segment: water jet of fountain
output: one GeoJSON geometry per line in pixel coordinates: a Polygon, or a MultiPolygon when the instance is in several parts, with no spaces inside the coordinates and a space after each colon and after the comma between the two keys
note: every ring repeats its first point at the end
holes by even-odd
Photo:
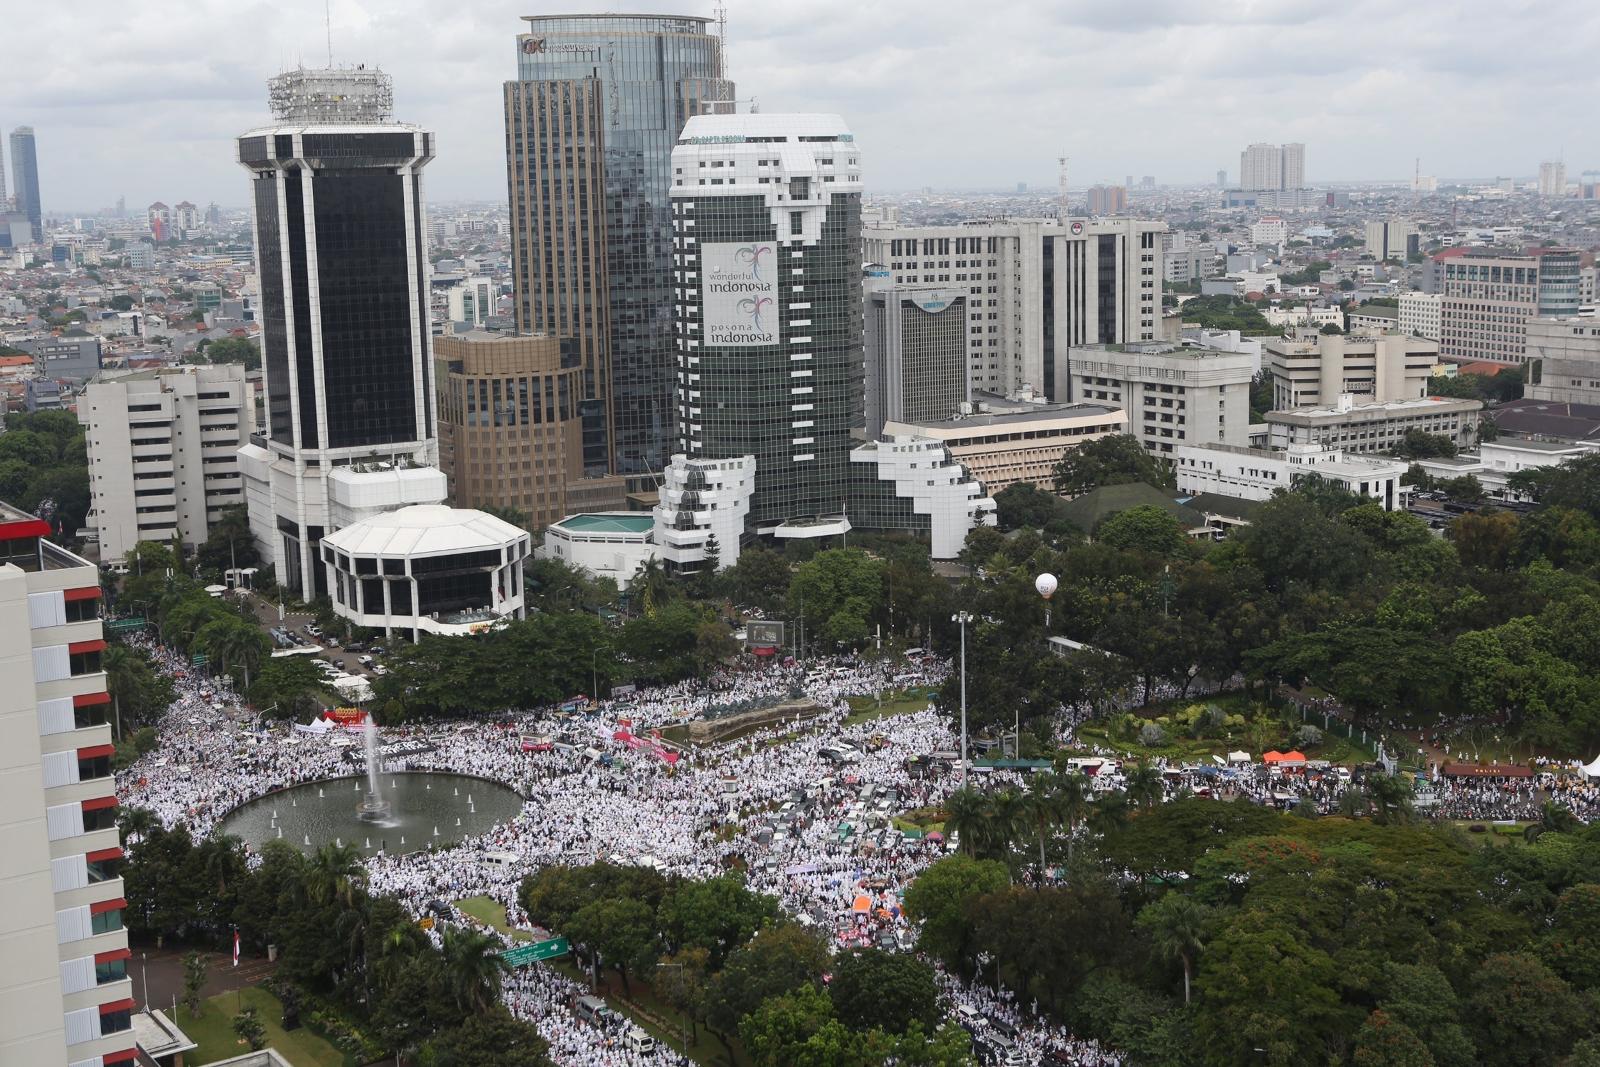
{"type": "MultiPolygon", "coordinates": [[[[368,789],[365,797],[357,809],[358,816],[362,821],[382,823],[387,822],[391,813],[391,804],[381,796],[381,788],[379,780],[377,729],[370,715],[365,721],[363,729],[368,789]]],[[[360,791],[359,781],[356,788],[360,791]]]]}

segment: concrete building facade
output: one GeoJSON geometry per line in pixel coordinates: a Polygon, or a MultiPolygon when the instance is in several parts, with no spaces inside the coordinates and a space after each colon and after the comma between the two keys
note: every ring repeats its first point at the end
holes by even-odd
{"type": "Polygon", "coordinates": [[[128,951],[115,780],[112,769],[111,701],[101,660],[105,646],[99,615],[99,574],[96,566],[48,542],[49,523],[0,503],[0,690],[0,885],[5,890],[0,922],[4,967],[0,969],[0,1063],[44,1067],[106,1067],[136,1063],[138,1053],[132,1030],[132,986],[127,974],[128,951]]]}
{"type": "Polygon", "coordinates": [[[1409,468],[1405,461],[1372,459],[1313,444],[1295,444],[1282,451],[1211,444],[1179,448],[1175,463],[1178,492],[1191,495],[1210,493],[1256,501],[1269,500],[1276,491],[1290,489],[1303,480],[1312,477],[1380,504],[1386,511],[1404,508],[1409,490],[1400,483],[1409,468]]]}
{"type": "Polygon", "coordinates": [[[1301,142],[1280,145],[1254,143],[1241,152],[1240,179],[1239,188],[1244,191],[1299,190],[1305,187],[1304,146],[1301,142]]]}
{"type": "Polygon", "coordinates": [[[1439,341],[1441,336],[1441,297],[1437,294],[1415,291],[1400,294],[1398,298],[1398,323],[1400,331],[1409,335],[1439,341]]]}
{"type": "Polygon", "coordinates": [[[1527,339],[1523,395],[1525,399],[1600,405],[1600,319],[1590,317],[1532,318],[1526,325],[1527,339]]]}
{"type": "Polygon", "coordinates": [[[1405,261],[1409,255],[1417,251],[1419,246],[1420,232],[1413,221],[1406,219],[1372,221],[1365,224],[1365,251],[1380,262],[1394,260],[1405,261]]]}
{"type": "Polygon", "coordinates": [[[569,342],[547,336],[511,336],[477,332],[434,339],[433,354],[438,413],[439,466],[448,480],[450,503],[463,508],[505,507],[527,514],[530,529],[539,530],[570,512],[566,486],[583,478],[581,403],[584,395],[582,373],[569,342]]]}
{"type": "Polygon", "coordinates": [[[1579,252],[1568,249],[1535,249],[1521,255],[1474,249],[1463,255],[1442,259],[1439,286],[1441,301],[1440,356],[1458,362],[1488,361],[1515,364],[1524,360],[1527,321],[1542,316],[1575,316],[1580,308],[1581,266],[1579,252]]]}
{"type": "Polygon", "coordinates": [[[968,293],[965,288],[900,287],[888,282],[878,265],[868,267],[864,330],[866,439],[876,439],[887,421],[908,422],[945,419],[955,415],[970,398],[967,362],[968,293]]]}
{"type": "Polygon", "coordinates": [[[1165,223],[1107,218],[975,221],[954,227],[874,227],[864,231],[864,262],[886,265],[896,285],[936,284],[964,287],[968,294],[968,371],[971,390],[1008,395],[1031,391],[1058,401],[1068,400],[1067,383],[1053,376],[1072,345],[1126,343],[1159,340],[1164,270],[1162,243],[1165,223]]]}
{"type": "Polygon", "coordinates": [[[1069,367],[1056,373],[1069,378],[1073,401],[1124,409],[1129,431],[1154,455],[1171,461],[1179,445],[1213,443],[1245,446],[1249,440],[1249,392],[1254,360],[1250,352],[1226,352],[1190,344],[1157,342],[1072,348],[1069,367]]]}
{"type": "Polygon", "coordinates": [[[1385,402],[1425,397],[1433,366],[1438,362],[1439,346],[1433,341],[1396,334],[1362,337],[1317,334],[1313,339],[1284,340],[1278,339],[1264,341],[1262,361],[1272,378],[1274,410],[1283,410],[1330,405],[1339,395],[1350,394],[1362,400],[1385,402]]]}
{"type": "Polygon", "coordinates": [[[1016,483],[1026,482],[1046,491],[1053,488],[1053,468],[1066,452],[1103,437],[1128,432],[1128,414],[1119,408],[1094,404],[1006,404],[997,400],[985,402],[980,412],[948,420],[888,422],[881,432],[892,437],[923,437],[943,443],[955,460],[982,484],[990,497],[1016,483]]]}
{"type": "Polygon", "coordinates": [[[1361,403],[1347,393],[1328,406],[1266,412],[1270,448],[1284,450],[1296,445],[1312,444],[1349,453],[1385,453],[1398,448],[1408,432],[1415,430],[1449,439],[1459,450],[1475,446],[1482,403],[1475,400],[1424,397],[1416,399],[1361,403]]]}
{"type": "Polygon", "coordinates": [[[238,453],[254,429],[254,394],[241,365],[218,365],[170,368],[99,378],[89,384],[77,403],[77,418],[85,428],[92,507],[88,523],[97,530],[103,559],[119,559],[140,541],[181,542],[189,552],[199,546],[226,509],[247,504],[238,453]]]}

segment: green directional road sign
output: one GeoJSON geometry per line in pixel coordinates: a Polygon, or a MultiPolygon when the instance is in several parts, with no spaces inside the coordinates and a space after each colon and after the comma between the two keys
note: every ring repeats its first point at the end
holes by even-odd
{"type": "Polygon", "coordinates": [[[558,937],[547,940],[519,945],[500,954],[511,967],[525,967],[535,962],[566,955],[569,951],[569,940],[565,937],[558,937]]]}
{"type": "Polygon", "coordinates": [[[196,667],[205,666],[208,662],[208,657],[203,654],[195,654],[192,658],[192,665],[196,667]]]}
{"type": "Polygon", "coordinates": [[[131,617],[105,621],[103,628],[107,633],[116,634],[139,630],[147,627],[147,620],[143,617],[131,617]]]}

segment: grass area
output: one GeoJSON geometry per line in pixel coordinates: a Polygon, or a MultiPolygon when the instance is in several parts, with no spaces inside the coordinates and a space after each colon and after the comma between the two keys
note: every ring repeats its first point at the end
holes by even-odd
{"type": "Polygon", "coordinates": [[[204,1001],[199,1018],[191,1018],[187,1010],[180,1007],[178,1018],[174,1020],[199,1046],[184,1059],[186,1063],[201,1065],[247,1053],[249,1049],[233,1032],[231,1022],[242,1006],[253,1006],[265,1027],[268,1044],[296,1067],[358,1067],[357,1059],[342,1052],[304,1026],[291,1032],[285,1032],[281,1026],[282,1005],[275,996],[262,987],[250,987],[237,992],[224,993],[204,1001]]]}
{"type": "Polygon", "coordinates": [[[1451,820],[1449,824],[1457,829],[1469,845],[1476,847],[1497,846],[1501,847],[1526,843],[1525,832],[1532,822],[1517,822],[1515,830],[1511,831],[1488,820],[1451,820]],[[1481,825],[1485,827],[1483,832],[1476,833],[1468,831],[1471,825],[1481,825]]]}
{"type": "MultiPolygon", "coordinates": [[[[698,1028],[698,1041],[686,1048],[682,1043],[683,1026],[681,1014],[656,998],[651,985],[630,973],[631,1003],[622,1000],[620,979],[612,970],[603,974],[601,992],[609,1006],[625,1015],[659,1042],[681,1052],[694,1062],[709,1067],[751,1067],[751,1060],[736,1037],[731,1039],[732,1057],[720,1041],[703,1027],[698,1028]],[[633,1009],[635,1004],[667,1023],[666,1027],[660,1026],[633,1009]]],[[[588,975],[577,968],[570,959],[557,959],[548,963],[572,980],[587,983],[588,975]]]]}
{"type": "Polygon", "coordinates": [[[901,830],[921,830],[927,832],[942,831],[944,826],[943,816],[945,815],[944,809],[939,807],[926,807],[928,808],[913,809],[892,817],[894,827],[901,830]]]}
{"type": "Polygon", "coordinates": [[[926,687],[914,690],[888,692],[874,696],[854,696],[846,698],[853,712],[845,719],[845,725],[849,726],[880,718],[910,714],[923,711],[930,701],[925,695],[926,687]]]}
{"type": "Polygon", "coordinates": [[[496,930],[510,935],[515,941],[533,941],[533,934],[529,931],[511,928],[507,925],[505,908],[489,897],[479,895],[458,900],[454,903],[466,915],[496,930]]]}

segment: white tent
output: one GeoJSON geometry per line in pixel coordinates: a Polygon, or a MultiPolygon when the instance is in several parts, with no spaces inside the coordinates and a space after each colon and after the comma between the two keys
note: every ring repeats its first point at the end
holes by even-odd
{"type": "Polygon", "coordinates": [[[1580,769],[1586,777],[1593,778],[1600,778],[1600,756],[1593,761],[1580,769]]]}
{"type": "Polygon", "coordinates": [[[1248,753],[1243,751],[1233,751],[1228,754],[1228,762],[1241,764],[1250,762],[1250,757],[1248,753]]]}
{"type": "Polygon", "coordinates": [[[294,728],[296,732],[311,734],[321,734],[333,728],[332,724],[323,718],[319,717],[306,724],[295,724],[294,728]]]}

